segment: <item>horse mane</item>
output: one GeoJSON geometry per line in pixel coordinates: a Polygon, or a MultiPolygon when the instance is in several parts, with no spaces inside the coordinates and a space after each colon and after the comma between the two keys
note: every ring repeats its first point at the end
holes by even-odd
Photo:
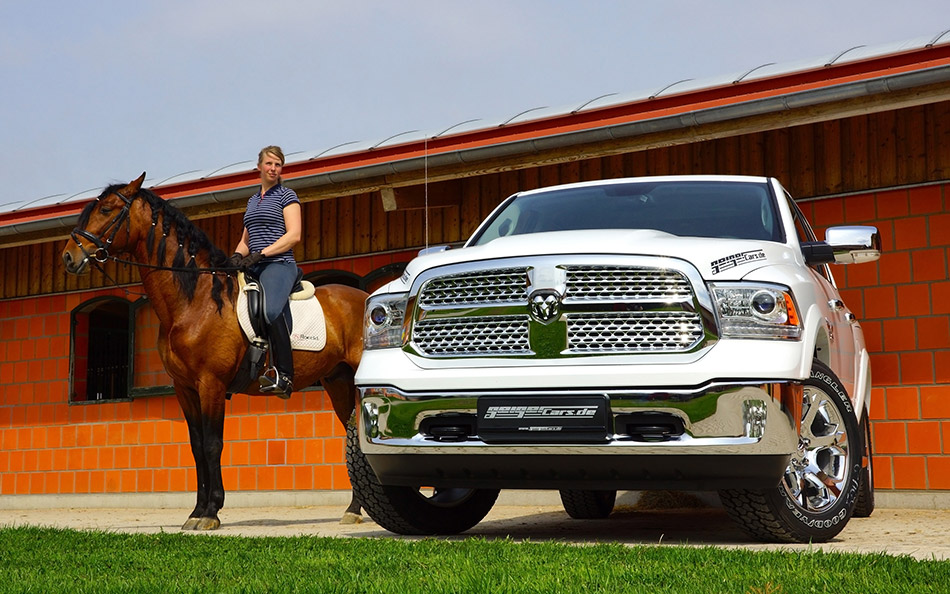
{"type": "MultiPolygon", "coordinates": [[[[211,268],[226,267],[227,256],[211,242],[206,233],[191,222],[185,214],[155,193],[147,189],[140,189],[135,196],[142,198],[148,203],[152,212],[152,224],[147,234],[146,247],[149,254],[155,256],[157,265],[170,267],[181,290],[189,302],[193,301],[196,291],[199,274],[195,256],[202,252],[206,253],[211,268]],[[162,215],[162,238],[167,237],[173,228],[180,244],[169,265],[167,262],[166,241],[159,241],[156,249],[155,236],[159,215],[162,215]],[[186,251],[189,256],[186,263],[186,251]]],[[[226,290],[228,296],[233,295],[235,287],[232,275],[227,275],[226,283],[221,281],[220,274],[213,274],[211,296],[220,314],[223,307],[222,291],[226,290]]],[[[78,226],[84,228],[97,202],[92,202],[84,208],[79,217],[78,226]]],[[[113,184],[104,189],[97,201],[124,188],[125,184],[113,184]]]]}

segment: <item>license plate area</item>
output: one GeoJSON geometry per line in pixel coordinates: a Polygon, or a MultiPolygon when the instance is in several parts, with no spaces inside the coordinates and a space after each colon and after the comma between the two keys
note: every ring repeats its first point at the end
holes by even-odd
{"type": "Polygon", "coordinates": [[[604,443],[608,440],[609,398],[605,395],[595,396],[499,397],[484,396],[477,399],[477,431],[481,440],[487,443],[604,443]]]}

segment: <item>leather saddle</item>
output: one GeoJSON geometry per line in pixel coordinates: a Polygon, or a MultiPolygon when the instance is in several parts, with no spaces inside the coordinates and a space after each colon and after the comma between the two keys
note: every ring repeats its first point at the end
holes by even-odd
{"type": "MultiPolygon", "coordinates": [[[[238,273],[240,291],[246,296],[248,320],[255,336],[249,336],[250,344],[238,369],[226,390],[226,396],[229,400],[233,393],[244,392],[260,375],[264,367],[268,347],[267,340],[267,325],[264,313],[264,288],[257,279],[244,273],[238,273]]],[[[313,284],[302,279],[303,271],[298,268],[297,278],[290,298],[292,302],[313,298],[315,290],[313,284]]],[[[292,327],[290,319],[287,326],[292,327]]]]}
{"type": "MultiPolygon", "coordinates": [[[[239,273],[239,284],[247,297],[247,305],[250,322],[256,336],[266,341],[267,331],[267,324],[264,314],[264,306],[265,300],[264,288],[256,278],[247,273],[239,273]]],[[[308,281],[303,281],[303,271],[298,268],[296,280],[290,296],[290,300],[301,300],[314,296],[314,286],[308,281]]],[[[292,328],[291,320],[288,320],[288,327],[292,328]]]]}

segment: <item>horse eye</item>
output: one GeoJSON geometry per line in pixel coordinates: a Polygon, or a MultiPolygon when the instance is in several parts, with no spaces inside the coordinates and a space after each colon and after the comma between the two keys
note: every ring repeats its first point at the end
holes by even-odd
{"type": "Polygon", "coordinates": [[[110,207],[104,206],[100,208],[100,212],[103,214],[109,214],[113,209],[110,207]]]}

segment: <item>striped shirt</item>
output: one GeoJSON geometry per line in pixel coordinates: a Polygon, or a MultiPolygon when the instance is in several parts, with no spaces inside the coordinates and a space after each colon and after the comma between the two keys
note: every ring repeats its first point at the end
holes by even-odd
{"type": "MultiPolygon", "coordinates": [[[[293,190],[278,184],[267,191],[262,198],[259,190],[249,199],[243,222],[248,231],[248,246],[251,252],[260,251],[272,244],[287,232],[283,213],[283,209],[290,204],[299,202],[299,198],[293,190]]],[[[265,257],[263,261],[268,262],[280,261],[295,262],[294,255],[292,249],[280,254],[265,257]]]]}

